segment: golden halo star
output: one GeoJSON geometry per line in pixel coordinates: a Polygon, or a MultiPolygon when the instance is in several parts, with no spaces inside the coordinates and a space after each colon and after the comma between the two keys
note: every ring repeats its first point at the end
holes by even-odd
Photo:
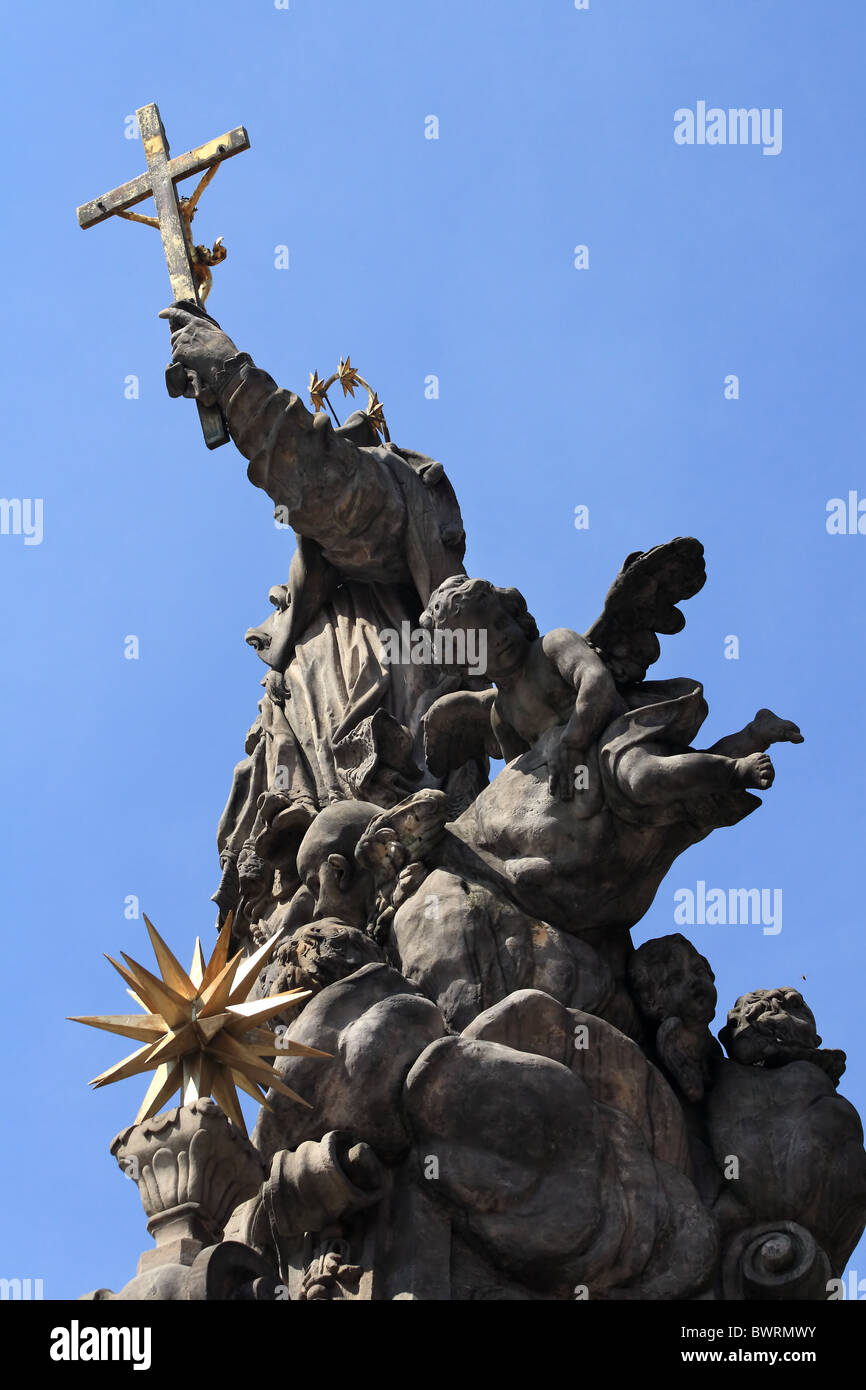
{"type": "Polygon", "coordinates": [[[359,376],[358,371],[350,362],[350,355],[344,361],[341,357],[337,370],[336,377],[343,389],[344,397],[348,395],[354,396],[356,386],[363,384],[359,376]]]}
{"type": "Polygon", "coordinates": [[[326,381],[318,376],[315,370],[310,373],[309,388],[310,399],[316,413],[320,412],[327,402],[327,392],[335,377],[333,376],[326,381]]]}
{"type": "Polygon", "coordinates": [[[73,1021],[135,1039],[144,1045],[91,1081],[94,1089],[153,1069],[155,1073],[135,1120],[136,1125],[153,1115],[180,1089],[182,1105],[210,1095],[245,1135],[246,1127],[237,1094],[237,1086],[269,1109],[262,1087],[268,1087],[304,1105],[308,1103],[287,1087],[266,1059],[281,1055],[326,1057],[332,1055],[282,1038],[261,1024],[312,993],[299,988],[257,1001],[247,998],[280,937],[275,935],[245,960],[242,951],[228,959],[232,917],[229,913],[207,964],[197,937],[190,972],[186,972],[146,916],[145,921],[161,975],[157,977],[122,952],[126,967],[106,957],[130,987],[128,992],[145,1012],[141,1014],[75,1017],[73,1021]]]}
{"type": "Polygon", "coordinates": [[[384,439],[389,439],[383,406],[375,392],[370,391],[367,410],[365,414],[377,437],[381,434],[384,439]]]}

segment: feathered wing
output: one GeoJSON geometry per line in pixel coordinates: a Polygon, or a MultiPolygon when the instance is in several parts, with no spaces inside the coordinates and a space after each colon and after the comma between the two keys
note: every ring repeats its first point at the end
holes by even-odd
{"type": "Polygon", "coordinates": [[[502,754],[491,723],[491,713],[496,691],[491,687],[482,691],[457,691],[442,696],[433,703],[423,718],[425,756],[427,764],[433,774],[441,777],[471,761],[483,762],[486,757],[500,758],[502,754]]]}
{"type": "Polygon", "coordinates": [[[685,617],[676,606],[678,602],[693,597],[704,585],[706,578],[703,547],[694,537],[679,537],[644,552],[637,551],[628,556],[607,594],[603,612],[583,635],[599,652],[620,687],[643,681],[649,667],[659,658],[660,650],[657,634],[676,634],[685,626],[685,617]]]}

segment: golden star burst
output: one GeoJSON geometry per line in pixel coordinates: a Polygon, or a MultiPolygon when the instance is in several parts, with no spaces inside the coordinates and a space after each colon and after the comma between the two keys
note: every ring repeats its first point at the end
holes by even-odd
{"type": "Polygon", "coordinates": [[[310,373],[309,387],[310,399],[316,413],[320,412],[328,401],[327,392],[335,379],[334,375],[326,381],[318,376],[317,371],[315,370],[310,373]]]}
{"type": "Polygon", "coordinates": [[[274,936],[244,961],[243,951],[228,959],[232,917],[229,913],[207,964],[197,937],[190,972],[186,972],[148,919],[144,918],[162,978],[156,976],[122,952],[127,968],[105,956],[130,987],[127,991],[144,1012],[140,1014],[76,1017],[74,1021],[141,1041],[144,1045],[90,1082],[94,1089],[153,1069],[155,1073],[135,1120],[136,1125],[156,1113],[180,1089],[182,1104],[210,1095],[245,1135],[246,1127],[235,1087],[239,1087],[268,1109],[262,1088],[266,1086],[304,1105],[308,1103],[287,1087],[266,1059],[281,1055],[326,1057],[332,1055],[282,1038],[261,1024],[312,993],[298,988],[260,1000],[248,1000],[259,973],[268,960],[280,936],[274,936]]]}
{"type": "Polygon", "coordinates": [[[368,407],[365,414],[377,437],[381,434],[386,441],[389,437],[385,419],[383,406],[375,392],[367,388],[369,393],[368,407]]]}
{"type": "Polygon", "coordinates": [[[365,385],[359,375],[358,369],[351,364],[348,354],[345,360],[341,358],[338,365],[336,376],[343,390],[344,397],[348,395],[354,396],[356,386],[365,385]]]}

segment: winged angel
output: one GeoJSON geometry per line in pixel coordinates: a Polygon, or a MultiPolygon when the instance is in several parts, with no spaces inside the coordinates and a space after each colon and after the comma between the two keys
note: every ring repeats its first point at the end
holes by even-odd
{"type": "Polygon", "coordinates": [[[661,653],[657,634],[678,633],[686,622],[676,603],[697,593],[706,579],[702,545],[694,538],[679,538],[650,550],[629,555],[607,596],[603,613],[584,635],[560,628],[541,636],[520,592],[462,576],[449,577],[433,592],[420,622],[438,629],[479,628],[487,633],[487,672],[494,685],[485,691],[456,691],[435,701],[424,719],[428,767],[439,776],[483,754],[505,759],[507,766],[451,825],[451,832],[508,881],[522,907],[569,931],[634,924],[646,910],[675,856],[719,826],[734,824],[761,804],[751,791],[768,789],[775,774],[767,749],[775,742],[803,742],[798,726],[762,708],[744,728],[701,751],[691,746],[708,712],[701,685],[689,679],[646,680],[647,671],[661,653]]]}
{"type": "MultiPolygon", "coordinates": [[[[299,542],[275,617],[248,636],[271,671],[259,719],[248,737],[248,759],[239,766],[218,839],[225,876],[236,859],[242,881],[246,855],[265,868],[263,903],[274,909],[277,876],[285,906],[297,889],[297,834],[329,803],[355,798],[388,808],[419,795],[443,822],[442,854],[470,861],[466,879],[488,878],[524,911],[570,933],[630,927],[643,915],[676,855],[720,825],[733,825],[761,803],[752,793],[769,788],[775,775],[766,749],[776,741],[803,741],[796,726],[763,709],[741,730],[701,752],[691,746],[707,713],[701,685],[689,679],[647,681],[647,671],[660,655],[658,634],[677,633],[685,624],[677,603],[698,593],[706,578],[701,544],[687,537],[629,556],[607,595],[602,615],[583,636],[562,628],[541,637],[520,593],[465,576],[465,539],[457,500],[440,463],[381,439],[374,406],[334,429],[321,406],[326,385],[314,375],[313,414],[239,350],[211,317],[193,306],[177,304],[163,312],[171,322],[173,358],[215,394],[253,482],[267,492],[299,542]],[[457,670],[414,663],[393,667],[382,659],[380,633],[416,623],[431,628],[475,627],[487,635],[487,688],[457,670]],[[506,769],[487,784],[488,756],[504,758],[506,769]],[[278,833],[284,821],[294,831],[283,844],[278,833]]],[[[343,389],[354,389],[347,363],[341,363],[343,389]]]]}

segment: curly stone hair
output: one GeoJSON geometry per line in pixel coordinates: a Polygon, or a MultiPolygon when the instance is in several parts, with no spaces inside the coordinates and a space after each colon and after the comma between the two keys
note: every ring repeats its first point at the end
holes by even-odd
{"type": "Polygon", "coordinates": [[[446,628],[449,620],[457,617],[464,605],[495,596],[517,623],[526,638],[532,642],[540,636],[536,622],[528,610],[525,599],[517,589],[499,587],[484,579],[470,578],[464,575],[454,575],[445,580],[431,595],[426,608],[419,618],[419,626],[432,630],[446,628]]]}

